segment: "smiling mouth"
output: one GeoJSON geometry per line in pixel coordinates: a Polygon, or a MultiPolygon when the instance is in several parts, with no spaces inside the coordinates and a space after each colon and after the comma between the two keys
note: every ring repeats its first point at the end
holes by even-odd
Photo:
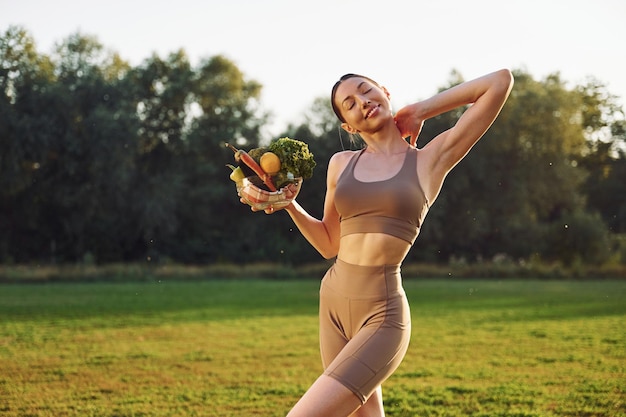
{"type": "Polygon", "coordinates": [[[366,113],[365,118],[366,119],[367,119],[377,110],[379,106],[374,106],[366,113]]]}

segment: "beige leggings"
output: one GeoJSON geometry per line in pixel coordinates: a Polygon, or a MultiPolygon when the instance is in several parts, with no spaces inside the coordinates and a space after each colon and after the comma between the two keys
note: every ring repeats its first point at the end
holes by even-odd
{"type": "Polygon", "coordinates": [[[409,306],[402,285],[399,265],[365,266],[355,265],[337,260],[323,278],[320,293],[320,344],[322,360],[325,370],[324,374],[334,378],[352,391],[364,403],[379,385],[390,376],[400,364],[408,348],[411,330],[409,306]]]}

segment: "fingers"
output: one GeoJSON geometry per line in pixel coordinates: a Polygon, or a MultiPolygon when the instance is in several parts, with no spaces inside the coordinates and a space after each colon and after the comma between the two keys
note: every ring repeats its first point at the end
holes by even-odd
{"type": "Polygon", "coordinates": [[[250,206],[251,211],[255,212],[259,211],[259,210],[249,203],[243,198],[240,198],[240,202],[246,205],[250,206]]]}
{"type": "MultiPolygon", "coordinates": [[[[256,212],[261,211],[261,209],[257,208],[253,205],[247,202],[244,198],[240,198],[240,202],[242,203],[250,206],[251,211],[256,212]]],[[[271,205],[265,209],[264,212],[267,214],[273,214],[276,210],[273,205],[271,205]]]]}
{"type": "Polygon", "coordinates": [[[408,126],[404,119],[402,119],[394,118],[394,121],[402,137],[405,138],[409,135],[411,136],[411,141],[414,141],[413,136],[417,136],[410,130],[412,130],[410,126],[408,126]]]}
{"type": "Polygon", "coordinates": [[[276,212],[284,209],[284,207],[275,208],[274,206],[270,205],[269,207],[264,210],[264,212],[268,215],[274,214],[276,212]]]}

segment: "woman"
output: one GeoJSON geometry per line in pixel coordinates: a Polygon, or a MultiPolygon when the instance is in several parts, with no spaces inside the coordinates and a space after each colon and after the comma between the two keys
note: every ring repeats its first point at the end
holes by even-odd
{"type": "Polygon", "coordinates": [[[384,416],[381,385],[401,362],[407,349],[411,330],[409,308],[401,283],[400,266],[416,238],[427,211],[437,197],[447,174],[468,152],[495,120],[514,85],[510,70],[501,70],[453,87],[426,100],[404,107],[393,116],[388,91],[369,78],[353,74],[344,75],[332,88],[331,103],[343,129],[362,138],[367,147],[359,151],[344,151],[333,155],[329,162],[323,219],[319,220],[310,216],[296,201],[285,208],[305,238],[326,258],[337,258],[322,280],[320,295],[320,343],[324,372],[297,403],[287,416],[384,416]],[[454,126],[436,137],[420,150],[415,147],[424,121],[458,107],[471,104],[454,126]]]}

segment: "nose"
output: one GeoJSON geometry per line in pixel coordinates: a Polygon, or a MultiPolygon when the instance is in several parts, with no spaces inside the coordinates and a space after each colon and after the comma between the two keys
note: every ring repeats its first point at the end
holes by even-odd
{"type": "Polygon", "coordinates": [[[357,95],[356,98],[362,108],[364,108],[370,104],[371,102],[371,100],[367,99],[365,96],[361,95],[357,95]]]}

